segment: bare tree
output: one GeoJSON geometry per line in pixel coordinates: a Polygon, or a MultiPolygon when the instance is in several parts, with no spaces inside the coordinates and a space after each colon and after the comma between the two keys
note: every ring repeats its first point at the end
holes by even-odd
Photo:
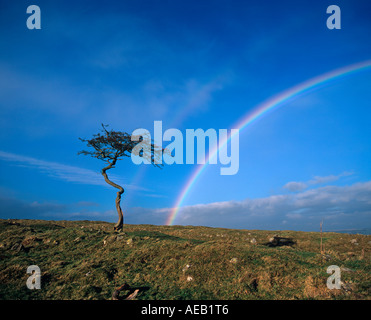
{"type": "MultiPolygon", "coordinates": [[[[120,205],[121,201],[121,197],[124,192],[124,188],[121,186],[111,181],[106,173],[109,169],[114,168],[118,160],[121,160],[125,157],[130,157],[134,148],[138,143],[143,141],[144,137],[142,136],[138,136],[132,139],[131,135],[125,132],[114,131],[112,130],[107,130],[108,125],[102,125],[101,133],[95,134],[92,139],[85,139],[79,138],[81,141],[86,143],[88,147],[94,149],[90,151],[82,150],[77,154],[89,155],[92,157],[102,160],[108,164],[101,171],[101,173],[108,184],[118,189],[117,195],[115,203],[117,212],[119,217],[117,224],[114,226],[114,230],[118,231],[123,228],[123,213],[120,205]]],[[[145,158],[148,161],[155,166],[161,167],[162,165],[158,158],[160,153],[158,151],[163,152],[164,150],[159,148],[149,140],[151,142],[146,144],[141,144],[143,147],[138,155],[145,158]]]]}

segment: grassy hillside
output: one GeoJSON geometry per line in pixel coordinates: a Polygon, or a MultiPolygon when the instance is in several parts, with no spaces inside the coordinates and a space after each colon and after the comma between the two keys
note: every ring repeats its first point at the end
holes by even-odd
{"type": "MultiPolygon", "coordinates": [[[[113,233],[113,224],[102,222],[76,221],[0,220],[0,299],[110,299],[115,288],[127,283],[134,289],[140,289],[136,299],[370,299],[371,270],[370,263],[370,236],[333,233],[323,233],[324,254],[320,254],[320,234],[312,232],[241,230],[186,226],[126,225],[121,233],[113,233]],[[39,265],[42,275],[41,290],[29,290],[26,286],[26,280],[30,275],[25,272],[30,265],[39,265]],[[329,276],[326,271],[331,264],[341,267],[342,289],[327,290],[326,281],[329,276]],[[268,240],[275,235],[293,239],[281,246],[268,240]]],[[[121,291],[123,297],[130,292],[121,291]]]]}

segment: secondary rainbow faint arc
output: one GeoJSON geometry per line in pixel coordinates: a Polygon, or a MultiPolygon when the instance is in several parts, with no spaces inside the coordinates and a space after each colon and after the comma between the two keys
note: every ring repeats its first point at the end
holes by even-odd
{"type": "MultiPolygon", "coordinates": [[[[367,60],[362,62],[346,66],[326,73],[310,79],[275,95],[255,107],[237,122],[232,128],[236,128],[240,131],[252,123],[256,120],[269,112],[281,106],[285,103],[306,93],[311,90],[316,88],[334,79],[371,67],[371,60],[367,60]]],[[[206,164],[199,165],[193,172],[182,189],[182,190],[177,198],[175,205],[172,209],[166,221],[166,225],[172,225],[176,217],[183,202],[190,190],[209,163],[210,159],[217,155],[219,149],[223,148],[233,135],[229,135],[221,144],[213,149],[209,154],[205,163],[206,164]]]]}

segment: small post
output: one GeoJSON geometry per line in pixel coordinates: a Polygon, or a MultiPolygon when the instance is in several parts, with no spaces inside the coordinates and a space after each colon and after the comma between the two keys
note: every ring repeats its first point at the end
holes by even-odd
{"type": "Polygon", "coordinates": [[[320,245],[320,251],[322,255],[323,253],[323,246],[322,237],[322,233],[323,219],[320,224],[320,232],[321,236],[320,245]]]}

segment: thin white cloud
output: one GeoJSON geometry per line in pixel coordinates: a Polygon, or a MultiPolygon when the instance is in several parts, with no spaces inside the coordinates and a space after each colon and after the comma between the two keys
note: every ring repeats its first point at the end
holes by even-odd
{"type": "MultiPolygon", "coordinates": [[[[6,161],[18,165],[35,169],[50,177],[69,182],[93,185],[99,185],[108,187],[103,178],[100,174],[94,171],[74,166],[67,165],[55,162],[41,160],[31,157],[0,151],[0,160],[6,161]]],[[[118,177],[114,175],[110,175],[111,178],[119,184],[122,184],[129,188],[136,190],[146,190],[146,189],[133,185],[126,184],[118,177]]]]}
{"type": "Polygon", "coordinates": [[[326,176],[320,177],[322,176],[316,176],[311,180],[307,183],[313,185],[320,184],[324,184],[330,182],[336,181],[343,177],[349,176],[355,173],[351,172],[344,172],[338,175],[332,175],[326,176]]]}
{"type": "Polygon", "coordinates": [[[308,188],[309,186],[314,185],[325,184],[327,183],[336,181],[343,177],[349,176],[355,174],[352,172],[343,172],[343,173],[336,175],[320,176],[316,176],[312,179],[306,182],[301,182],[293,181],[286,183],[283,187],[283,188],[292,192],[296,192],[301,191],[308,188]]]}
{"type": "Polygon", "coordinates": [[[301,191],[307,188],[309,186],[306,183],[302,182],[298,182],[292,181],[294,182],[289,182],[283,186],[283,188],[293,192],[300,191],[301,191]]]}
{"type": "Polygon", "coordinates": [[[100,211],[96,210],[89,210],[90,206],[97,206],[93,203],[89,202],[83,202],[64,204],[53,202],[39,202],[37,201],[29,202],[12,197],[0,195],[0,206],[2,209],[0,212],[0,218],[5,219],[48,219],[57,220],[61,219],[66,220],[66,219],[79,220],[83,219],[96,220],[115,221],[117,218],[117,212],[113,210],[100,211]]]}

